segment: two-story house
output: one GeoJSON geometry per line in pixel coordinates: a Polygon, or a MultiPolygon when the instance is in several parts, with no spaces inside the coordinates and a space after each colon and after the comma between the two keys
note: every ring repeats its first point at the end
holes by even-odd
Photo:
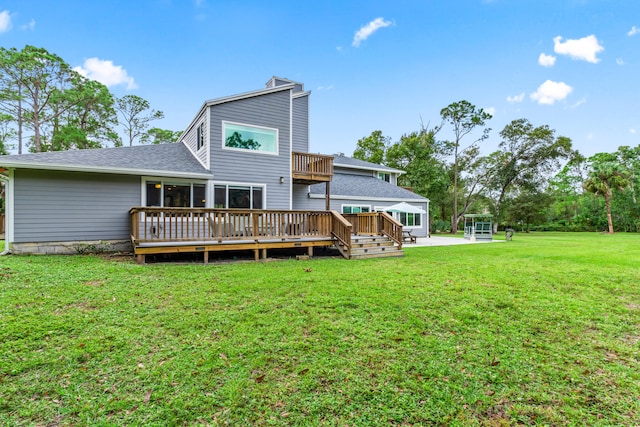
{"type": "Polygon", "coordinates": [[[300,83],[273,76],[264,89],[205,101],[176,144],[170,144],[39,153],[0,157],[0,178],[6,183],[6,247],[17,253],[73,253],[82,245],[99,243],[118,251],[139,243],[159,247],[165,242],[175,242],[179,232],[191,250],[216,250],[209,242],[242,244],[262,240],[260,248],[284,247],[289,238],[306,239],[319,238],[313,245],[326,245],[337,233],[319,213],[357,214],[387,211],[415,235],[428,236],[428,199],[397,186],[397,178],[401,171],[342,156],[309,154],[309,94],[300,83]],[[403,202],[410,204],[405,211],[393,207],[403,202]],[[277,218],[270,214],[267,228],[266,217],[270,211],[279,212],[277,218]],[[300,216],[292,219],[293,212],[300,212],[300,216]],[[226,235],[220,234],[224,222],[226,235]]]}

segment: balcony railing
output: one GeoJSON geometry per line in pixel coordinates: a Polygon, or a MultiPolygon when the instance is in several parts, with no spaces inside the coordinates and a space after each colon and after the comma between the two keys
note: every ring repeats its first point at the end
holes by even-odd
{"type": "Polygon", "coordinates": [[[293,170],[291,175],[295,182],[305,184],[311,184],[321,182],[327,182],[331,181],[333,174],[333,156],[322,155],[309,153],[293,152],[292,157],[293,170]]]}

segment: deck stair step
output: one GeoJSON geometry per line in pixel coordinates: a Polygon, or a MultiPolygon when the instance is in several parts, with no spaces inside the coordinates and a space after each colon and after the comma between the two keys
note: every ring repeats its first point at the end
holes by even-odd
{"type": "MultiPolygon", "coordinates": [[[[351,250],[350,259],[382,258],[383,257],[399,257],[404,256],[404,252],[395,245],[393,241],[385,236],[354,236],[351,237],[351,250]]],[[[338,248],[342,250],[343,248],[338,248]]]]}

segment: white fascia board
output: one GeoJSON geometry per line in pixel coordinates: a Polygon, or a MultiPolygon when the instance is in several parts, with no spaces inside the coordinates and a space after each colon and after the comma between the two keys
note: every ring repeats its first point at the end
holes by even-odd
{"type": "Polygon", "coordinates": [[[4,158],[1,164],[4,167],[15,169],[27,169],[44,170],[93,173],[102,173],[118,175],[137,175],[135,176],[147,175],[167,177],[174,177],[198,179],[212,179],[214,174],[207,174],[171,171],[165,171],[138,169],[118,168],[95,166],[66,165],[45,163],[26,163],[6,161],[4,158]]]}
{"type": "Polygon", "coordinates": [[[220,98],[213,99],[205,101],[195,116],[183,132],[180,138],[190,130],[203,112],[209,107],[221,104],[235,101],[282,91],[291,90],[295,87],[294,83],[263,89],[243,93],[220,98]]]}
{"type": "Polygon", "coordinates": [[[306,91],[304,92],[299,92],[292,94],[292,98],[298,98],[306,96],[309,96],[311,93],[311,91],[306,91]]]}
{"type": "Polygon", "coordinates": [[[337,163],[334,162],[334,169],[338,168],[363,170],[380,172],[393,173],[400,175],[405,173],[405,171],[400,170],[388,167],[380,168],[361,166],[349,165],[337,163]]]}
{"type": "MultiPolygon", "coordinates": [[[[359,201],[384,201],[403,202],[412,203],[429,203],[430,199],[426,198],[422,199],[400,198],[376,197],[356,196],[338,195],[334,194],[330,194],[330,199],[339,199],[359,201]]],[[[308,194],[309,198],[314,199],[325,199],[326,195],[316,194],[308,194]]]]}

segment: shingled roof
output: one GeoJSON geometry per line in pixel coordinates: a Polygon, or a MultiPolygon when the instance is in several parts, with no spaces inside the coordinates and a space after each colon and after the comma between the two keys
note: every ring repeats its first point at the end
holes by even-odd
{"type": "Polygon", "coordinates": [[[400,174],[404,173],[404,171],[378,164],[369,162],[362,160],[350,157],[345,156],[341,154],[334,154],[334,166],[344,167],[358,169],[363,169],[379,171],[396,173],[400,174]]]}
{"type": "Polygon", "coordinates": [[[151,174],[191,177],[212,178],[211,172],[198,162],[185,145],[181,143],[172,143],[156,145],[144,145],[129,147],[108,148],[24,154],[20,155],[0,156],[0,166],[7,167],[49,170],[75,170],[80,171],[125,174],[151,174]]]}
{"type": "MultiPolygon", "coordinates": [[[[401,201],[408,200],[419,202],[426,202],[428,199],[413,192],[373,177],[341,174],[335,174],[330,185],[332,197],[340,197],[340,196],[377,199],[382,198],[401,201]]],[[[315,184],[310,186],[310,194],[324,196],[326,191],[325,184],[315,184]]]]}

